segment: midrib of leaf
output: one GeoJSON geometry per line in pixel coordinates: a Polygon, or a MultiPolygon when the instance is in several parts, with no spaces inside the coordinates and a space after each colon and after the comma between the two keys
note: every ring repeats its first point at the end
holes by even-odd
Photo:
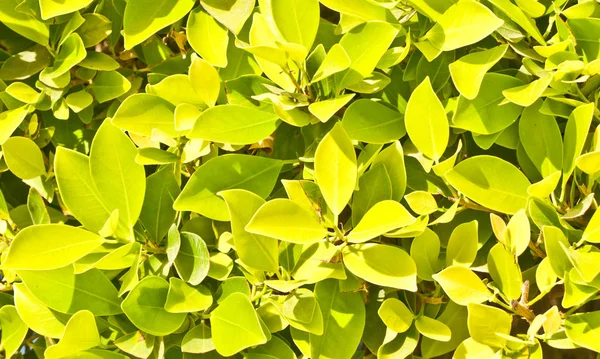
{"type": "Polygon", "coordinates": [[[392,225],[392,229],[397,228],[395,223],[396,223],[400,220],[393,220],[395,221],[390,221],[367,229],[356,232],[352,232],[350,233],[355,233],[355,235],[362,235],[370,233],[374,231],[378,231],[381,229],[386,228],[392,225]]]}
{"type": "Polygon", "coordinates": [[[215,18],[210,18],[216,23],[211,23],[210,21],[206,21],[205,23],[205,27],[204,32],[208,35],[203,37],[208,40],[210,44],[210,49],[213,50],[212,55],[216,58],[220,57],[218,55],[214,49],[217,48],[214,43],[213,38],[214,36],[212,31],[215,26],[219,26],[214,19],[215,18]]]}
{"type": "Polygon", "coordinates": [[[297,10],[298,2],[297,0],[293,0],[294,4],[292,7],[293,16],[292,17],[294,21],[293,20],[293,25],[295,25],[298,36],[300,40],[300,45],[304,45],[303,35],[302,33],[302,29],[299,23],[298,22],[298,14],[297,10]]]}
{"type": "MultiPolygon", "coordinates": [[[[226,190],[238,188],[244,184],[254,179],[275,168],[279,165],[278,163],[269,166],[262,170],[242,179],[242,180],[231,184],[222,189],[218,190],[221,191],[226,191],[226,190]]],[[[198,200],[207,198],[211,197],[215,194],[211,192],[205,195],[199,195],[197,198],[198,200]]],[[[194,197],[197,195],[199,194],[195,194],[194,197]]]]}
{"type": "Polygon", "coordinates": [[[334,303],[338,294],[338,285],[336,284],[335,288],[332,292],[331,299],[329,303],[327,319],[326,319],[324,314],[323,316],[323,333],[321,336],[317,336],[322,339],[320,345],[321,343],[319,350],[319,357],[320,355],[323,347],[325,347],[325,343],[328,341],[326,340],[332,336],[326,334],[327,333],[329,328],[329,324],[332,318],[332,314],[331,314],[333,306],[334,303]]]}
{"type": "Polygon", "coordinates": [[[102,241],[91,240],[89,241],[84,241],[76,243],[71,244],[66,246],[59,247],[44,251],[33,253],[29,253],[28,256],[35,257],[33,258],[38,257],[46,255],[52,253],[63,251],[67,249],[79,246],[87,246],[89,242],[90,243],[98,242],[98,246],[102,245],[102,241]]]}
{"type": "Polygon", "coordinates": [[[46,277],[41,277],[45,280],[66,288],[68,289],[72,289],[78,292],[82,293],[86,295],[100,300],[106,303],[110,304],[111,307],[116,307],[120,309],[119,303],[107,300],[105,297],[99,296],[93,293],[86,290],[83,290],[75,286],[71,286],[60,281],[58,281],[52,278],[45,276],[46,277]]]}
{"type": "MultiPolygon", "coordinates": [[[[125,202],[126,208],[126,214],[127,218],[123,220],[126,227],[129,227],[129,223],[131,219],[131,213],[128,193],[124,178],[124,174],[121,162],[120,155],[119,157],[120,152],[117,149],[115,143],[117,141],[111,141],[112,146],[114,151],[118,169],[119,171],[119,175],[122,188],[121,194],[123,194],[122,199],[123,197],[125,202]]],[[[119,222],[121,222],[121,218],[125,216],[119,215],[119,222]]]]}
{"type": "Polygon", "coordinates": [[[275,267],[277,266],[277,264],[270,254],[266,246],[263,242],[260,237],[271,238],[264,236],[258,235],[248,232],[246,232],[254,241],[258,246],[260,250],[264,253],[264,255],[269,262],[269,263],[275,267]]]}
{"type": "MultiPolygon", "coordinates": [[[[213,132],[215,135],[235,133],[241,132],[246,129],[254,127],[259,127],[262,125],[277,121],[277,117],[267,117],[265,116],[263,120],[256,121],[248,124],[246,125],[234,127],[233,128],[228,126],[223,128],[225,128],[225,130],[218,130],[213,132]]],[[[224,125],[226,123],[220,123],[224,125]]]]}
{"type": "Polygon", "coordinates": [[[27,157],[22,154],[24,154],[23,151],[17,151],[12,153],[13,156],[18,157],[21,163],[27,165],[24,167],[28,167],[31,170],[37,172],[38,168],[30,162],[30,161],[27,157]]]}
{"type": "MultiPolygon", "coordinates": [[[[427,112],[427,117],[426,115],[428,125],[427,130],[429,131],[431,140],[431,149],[433,153],[434,157],[439,158],[437,151],[436,140],[435,130],[433,120],[432,114],[431,107],[437,105],[432,103],[430,107],[428,104],[424,106],[427,112]]],[[[435,98],[435,93],[434,96],[435,98]]]]}
{"type": "Polygon", "coordinates": [[[260,340],[264,340],[264,338],[260,336],[255,335],[255,332],[249,330],[236,323],[222,317],[216,317],[218,318],[214,318],[214,319],[222,321],[230,325],[240,329],[246,333],[249,337],[253,337],[260,340]]]}
{"type": "Polygon", "coordinates": [[[79,182],[84,184],[87,189],[88,187],[88,196],[93,196],[100,205],[107,215],[110,217],[112,211],[110,211],[104,202],[100,197],[96,186],[91,175],[89,157],[84,155],[87,165],[88,169],[89,179],[91,179],[93,187],[91,187],[87,180],[82,177],[78,171],[73,171],[79,181],[79,182]]]}

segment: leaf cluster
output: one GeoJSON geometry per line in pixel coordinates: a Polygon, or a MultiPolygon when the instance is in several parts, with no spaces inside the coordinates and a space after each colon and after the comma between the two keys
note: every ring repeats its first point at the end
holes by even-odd
{"type": "Polygon", "coordinates": [[[595,357],[600,351],[600,196],[594,193],[600,188],[600,4],[596,1],[542,0],[0,0],[0,347],[5,358],[166,358],[326,359],[479,358],[595,357]]]}

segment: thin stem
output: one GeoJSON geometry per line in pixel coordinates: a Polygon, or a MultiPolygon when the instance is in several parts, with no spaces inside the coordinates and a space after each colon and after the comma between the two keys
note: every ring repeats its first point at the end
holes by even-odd
{"type": "Polygon", "coordinates": [[[505,309],[509,311],[514,314],[516,314],[513,309],[513,308],[497,298],[495,295],[493,298],[492,296],[492,302],[499,305],[505,309]]]}
{"type": "Polygon", "coordinates": [[[160,248],[156,248],[146,245],[143,246],[143,247],[146,252],[153,253],[166,253],[166,250],[160,248]]]}
{"type": "Polygon", "coordinates": [[[585,302],[572,308],[563,315],[566,317],[570,315],[579,309],[586,304],[592,301],[594,301],[600,299],[600,295],[598,295],[585,302]]]}
{"type": "Polygon", "coordinates": [[[496,213],[496,212],[492,210],[472,202],[468,202],[462,199],[463,198],[448,197],[448,199],[454,202],[459,202],[459,205],[464,206],[462,207],[490,213],[496,213]]]}
{"type": "Polygon", "coordinates": [[[548,294],[552,289],[555,286],[559,284],[562,284],[562,281],[558,281],[552,286],[539,294],[528,302],[528,306],[532,306],[548,294]]]}

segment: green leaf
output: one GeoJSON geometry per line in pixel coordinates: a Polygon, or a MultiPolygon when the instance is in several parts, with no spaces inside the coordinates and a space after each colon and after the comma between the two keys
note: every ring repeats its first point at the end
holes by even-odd
{"type": "Polygon", "coordinates": [[[26,228],[19,232],[12,242],[7,256],[2,264],[2,268],[11,269],[42,270],[57,269],[68,265],[83,257],[102,244],[105,240],[98,235],[79,228],[56,224],[45,224],[26,228]]]}
{"type": "Polygon", "coordinates": [[[7,166],[14,175],[24,180],[28,180],[45,174],[46,170],[42,153],[37,145],[29,138],[17,136],[18,137],[12,137],[5,141],[2,146],[3,156],[7,166]]]}
{"type": "Polygon", "coordinates": [[[547,177],[529,186],[527,191],[530,196],[534,196],[540,198],[547,198],[554,190],[557,186],[559,182],[561,177],[562,171],[556,171],[547,177]]]}
{"type": "Polygon", "coordinates": [[[177,272],[182,279],[194,286],[195,286],[201,283],[207,275],[209,270],[209,253],[206,244],[202,238],[196,234],[187,232],[182,232],[180,238],[180,248],[174,262],[177,272]]]}
{"type": "Polygon", "coordinates": [[[139,135],[150,137],[154,129],[159,130],[170,136],[174,137],[178,134],[175,128],[174,117],[175,106],[163,99],[155,95],[149,94],[136,94],[127,98],[119,107],[111,121],[113,125],[139,135]]]}
{"type": "Polygon", "coordinates": [[[516,121],[520,114],[522,109],[520,106],[510,103],[500,105],[504,99],[503,90],[513,87],[521,85],[522,81],[514,77],[497,73],[488,73],[484,75],[481,85],[487,91],[481,91],[473,100],[469,100],[463,97],[459,97],[458,103],[452,119],[453,126],[479,134],[489,134],[496,133],[506,128],[516,121]]]}
{"type": "Polygon", "coordinates": [[[269,332],[264,330],[264,325],[255,310],[247,296],[241,293],[234,293],[229,296],[211,313],[211,323],[213,342],[218,353],[224,356],[230,356],[237,353],[242,350],[250,347],[266,343],[271,337],[269,332]]]}
{"type": "Polygon", "coordinates": [[[214,344],[212,340],[211,328],[205,324],[201,323],[188,331],[183,338],[182,342],[181,349],[184,353],[206,353],[215,350],[214,344]]]}
{"type": "Polygon", "coordinates": [[[566,334],[569,339],[579,346],[598,352],[600,352],[600,342],[598,342],[598,332],[600,325],[600,311],[592,311],[594,312],[581,313],[570,315],[565,321],[566,334]]]}
{"type": "Polygon", "coordinates": [[[17,10],[17,6],[22,2],[19,0],[8,0],[0,2],[0,20],[5,26],[24,37],[43,46],[47,46],[49,39],[49,29],[48,25],[41,21],[31,14],[29,14],[17,10]]]}
{"type": "Polygon", "coordinates": [[[365,99],[361,99],[354,102],[348,107],[344,113],[342,124],[346,132],[351,139],[363,142],[383,144],[391,142],[404,136],[406,132],[403,119],[400,113],[391,109],[383,104],[365,99]]]}
{"type": "Polygon", "coordinates": [[[142,224],[148,233],[149,239],[155,243],[161,243],[162,239],[166,236],[170,226],[174,221],[176,216],[176,212],[173,208],[173,204],[180,192],[179,186],[173,173],[166,168],[153,174],[146,178],[146,190],[144,200],[139,219],[142,224]]]}
{"type": "Polygon", "coordinates": [[[489,252],[487,260],[489,272],[495,284],[506,297],[510,300],[518,300],[521,296],[521,288],[523,284],[521,270],[516,262],[513,254],[505,249],[503,245],[499,243],[494,246],[489,252]]]}
{"type": "Polygon", "coordinates": [[[71,13],[81,9],[89,5],[93,0],[66,0],[62,1],[58,0],[40,0],[40,7],[42,19],[45,20],[62,15],[71,13]]]}
{"type": "Polygon", "coordinates": [[[314,295],[310,290],[303,288],[298,288],[285,299],[279,310],[284,318],[289,322],[292,327],[318,335],[323,335],[323,317],[320,308],[314,295]]]}
{"type": "Polygon", "coordinates": [[[546,45],[544,38],[540,33],[539,29],[536,27],[536,23],[528,16],[517,6],[513,4],[510,0],[493,0],[489,1],[503,13],[516,23],[522,28],[532,37],[538,42],[543,45],[546,45]]]}
{"type": "Polygon", "coordinates": [[[581,155],[577,158],[576,162],[576,166],[585,173],[593,175],[600,171],[600,151],[592,152],[581,155]]]}
{"type": "Polygon", "coordinates": [[[466,55],[449,65],[450,73],[455,86],[462,96],[470,100],[475,99],[479,93],[485,74],[503,57],[507,50],[508,45],[502,45],[487,50],[471,53],[466,55]]]}
{"type": "Polygon", "coordinates": [[[318,31],[320,14],[318,0],[282,0],[271,2],[271,8],[273,20],[284,39],[288,42],[301,45],[305,48],[307,53],[311,50],[314,41],[318,31]]]}
{"type": "Polygon", "coordinates": [[[366,21],[371,20],[378,20],[383,21],[388,20],[391,15],[389,11],[377,4],[377,2],[373,2],[366,0],[324,0],[320,2],[327,7],[343,14],[347,14],[361,19],[366,21]]]}
{"type": "Polygon", "coordinates": [[[169,289],[164,307],[167,312],[174,313],[182,313],[202,311],[210,307],[213,302],[213,299],[209,289],[202,285],[191,286],[179,278],[171,277],[169,280],[169,289]]]}
{"type": "Polygon", "coordinates": [[[103,201],[98,192],[95,184],[91,176],[89,166],[89,158],[81,153],[62,147],[58,147],[55,158],[54,165],[58,188],[64,203],[71,213],[90,231],[97,232],[101,230],[112,212],[103,201]]]}
{"type": "Polygon", "coordinates": [[[565,186],[566,182],[573,172],[576,164],[576,160],[581,153],[592,121],[594,107],[593,103],[579,106],[570,113],[564,132],[564,142],[563,165],[563,187],[565,186]]]}
{"type": "Polygon", "coordinates": [[[25,338],[29,328],[27,326],[20,317],[15,307],[11,305],[5,305],[0,308],[0,325],[2,329],[2,334],[1,338],[2,346],[5,352],[6,357],[9,358],[18,351],[22,343],[25,338]]]}
{"type": "Polygon", "coordinates": [[[405,199],[409,205],[412,210],[419,215],[428,215],[433,213],[438,210],[438,206],[436,201],[432,194],[428,192],[424,191],[413,191],[405,196],[405,199]]]}
{"type": "Polygon", "coordinates": [[[582,236],[582,241],[585,241],[589,243],[600,243],[600,211],[596,211],[590,220],[582,236]]]}
{"type": "Polygon", "coordinates": [[[121,305],[123,311],[134,325],[143,331],[156,336],[164,336],[172,333],[178,329],[183,323],[186,317],[186,313],[169,313],[164,308],[167,299],[169,288],[169,283],[160,277],[148,276],[139,282],[135,287],[128,295],[121,305]]]}
{"type": "Polygon", "coordinates": [[[395,246],[373,243],[366,243],[346,246],[343,250],[343,258],[346,268],[355,275],[375,284],[383,286],[412,291],[416,291],[416,266],[413,260],[405,251],[395,246]]]}
{"type": "Polygon", "coordinates": [[[119,223],[123,229],[123,233],[127,233],[127,229],[132,228],[138,219],[143,203],[146,183],[144,170],[143,166],[135,163],[134,159],[137,153],[135,146],[124,133],[106,120],[98,130],[92,143],[91,152],[89,162],[91,176],[101,199],[110,210],[119,209],[119,223]]]}
{"type": "Polygon", "coordinates": [[[230,220],[229,213],[224,200],[216,194],[221,191],[231,189],[242,189],[247,190],[265,198],[271,193],[283,164],[282,162],[262,157],[237,154],[229,154],[211,159],[196,170],[176,200],[173,207],[180,211],[194,211],[212,219],[226,221],[230,220]],[[219,173],[219,176],[214,176],[214,173],[219,173]]]}
{"type": "Polygon", "coordinates": [[[396,357],[404,358],[411,355],[417,347],[420,335],[413,325],[407,332],[400,334],[389,332],[384,340],[377,353],[377,357],[383,359],[392,359],[396,357]]]}
{"type": "Polygon", "coordinates": [[[512,319],[511,315],[500,309],[482,304],[472,303],[468,303],[468,322],[469,332],[474,340],[481,344],[502,348],[507,340],[497,334],[509,335],[511,329],[512,319]]]}
{"type": "Polygon", "coordinates": [[[19,316],[27,326],[37,333],[47,337],[58,338],[62,337],[68,317],[68,316],[54,311],[49,308],[41,301],[35,297],[23,283],[16,283],[14,286],[14,299],[16,308],[19,316]]]}
{"type": "Polygon", "coordinates": [[[131,88],[131,82],[117,71],[100,71],[93,80],[91,90],[95,98],[99,103],[103,103],[119,97],[128,92],[131,88]]]}
{"type": "Polygon", "coordinates": [[[84,14],[83,17],[85,21],[76,31],[82,39],[85,48],[89,48],[98,44],[112,33],[112,23],[106,16],[96,13],[91,13],[89,14],[84,14]]]}
{"type": "Polygon", "coordinates": [[[245,190],[238,190],[235,189],[224,191],[218,194],[224,198],[230,214],[232,231],[236,251],[240,259],[247,265],[254,268],[271,272],[276,272],[278,269],[278,259],[279,253],[278,242],[273,238],[256,234],[246,231],[246,227],[250,222],[256,213],[265,203],[264,199],[253,193],[245,190]]]}
{"type": "Polygon", "coordinates": [[[27,115],[29,110],[30,106],[26,105],[25,106],[19,107],[12,110],[5,111],[0,113],[0,145],[3,145],[9,138],[12,134],[23,121],[27,115]]]}
{"type": "Polygon", "coordinates": [[[211,141],[227,143],[234,145],[240,145],[251,144],[265,139],[275,131],[279,123],[278,116],[272,113],[238,105],[233,105],[227,104],[213,107],[203,112],[196,121],[193,128],[186,136],[190,138],[196,138],[211,141]]]}
{"type": "Polygon", "coordinates": [[[145,358],[149,357],[152,352],[154,348],[155,342],[155,337],[151,335],[143,333],[139,331],[135,331],[135,332],[125,335],[115,340],[114,342],[117,347],[123,351],[136,357],[140,357],[145,358]]]}
{"type": "Polygon", "coordinates": [[[452,186],[471,199],[488,208],[504,213],[513,214],[526,207],[527,201],[527,189],[530,184],[527,178],[513,165],[499,158],[485,155],[479,155],[463,161],[445,174],[445,178],[452,186]]]}
{"type": "Polygon", "coordinates": [[[322,101],[312,103],[308,106],[309,112],[322,122],[326,122],[330,119],[356,95],[352,93],[344,95],[334,98],[322,101]]]}
{"type": "Polygon", "coordinates": [[[206,61],[196,56],[192,56],[192,63],[189,69],[189,76],[192,87],[200,100],[206,105],[211,107],[216,104],[221,88],[221,80],[217,71],[213,66],[206,61]]]}
{"type": "Polygon", "coordinates": [[[456,4],[452,5],[438,20],[431,30],[426,34],[426,38],[437,48],[443,51],[448,51],[473,44],[483,39],[492,33],[505,23],[494,15],[492,11],[480,3],[473,0],[459,0],[456,4]]]}
{"type": "Polygon", "coordinates": [[[413,321],[414,315],[406,305],[401,301],[395,298],[387,298],[382,304],[377,313],[385,325],[390,329],[397,333],[405,333],[411,326],[413,321]]]}
{"type": "Polygon", "coordinates": [[[444,310],[437,320],[451,329],[451,337],[449,341],[445,342],[438,341],[425,337],[423,338],[421,343],[422,347],[422,356],[430,358],[435,357],[452,351],[456,349],[454,355],[458,355],[458,351],[457,347],[469,336],[467,324],[467,318],[468,312],[466,307],[457,305],[457,304],[451,301],[446,306],[444,310]]]}
{"type": "Polygon", "coordinates": [[[417,269],[417,274],[420,279],[429,281],[433,281],[432,275],[436,273],[439,269],[438,259],[440,251],[440,241],[438,235],[433,231],[427,228],[423,233],[415,237],[411,245],[410,254],[416,265],[417,269]]]}
{"type": "Polygon", "coordinates": [[[348,242],[353,243],[362,243],[398,228],[409,225],[415,222],[415,218],[399,203],[391,200],[385,200],[375,204],[369,209],[349,235],[347,237],[348,242]]]}
{"type": "Polygon", "coordinates": [[[513,103],[517,104],[521,106],[526,107],[530,106],[539,99],[543,92],[547,89],[553,78],[553,75],[547,75],[543,77],[525,85],[520,86],[504,90],[502,92],[506,99],[513,103]]]}
{"type": "Polygon", "coordinates": [[[110,56],[106,54],[99,52],[92,51],[88,51],[85,59],[80,62],[78,66],[88,69],[102,71],[113,71],[119,69],[119,63],[110,56]]]}
{"type": "Polygon", "coordinates": [[[135,162],[142,165],[161,164],[166,164],[175,163],[181,158],[175,154],[171,152],[164,151],[157,148],[149,147],[144,148],[139,148],[137,154],[135,158],[135,162]]]}
{"type": "MultiPolygon", "coordinates": [[[[351,30],[341,39],[339,43],[345,51],[350,59],[351,63],[349,68],[339,73],[335,74],[335,80],[337,88],[341,90],[362,80],[363,78],[368,77],[375,68],[380,59],[391,44],[398,32],[391,24],[383,22],[369,22],[355,27],[351,30]]],[[[356,9],[353,11],[367,11],[364,7],[360,10],[356,9]]],[[[366,1],[361,1],[361,5],[365,6],[366,1]]]]}
{"type": "Polygon", "coordinates": [[[450,329],[447,325],[442,322],[426,316],[419,316],[415,321],[415,326],[418,331],[424,336],[437,341],[447,342],[451,339],[452,333],[450,329]]]}
{"type": "Polygon", "coordinates": [[[525,210],[519,210],[510,220],[507,226],[507,230],[505,234],[505,244],[515,256],[520,256],[529,246],[531,236],[529,219],[527,217],[525,210]]]}
{"type": "Polygon", "coordinates": [[[50,308],[61,313],[73,314],[81,310],[88,310],[97,316],[115,315],[122,313],[116,288],[102,272],[96,269],[92,269],[80,274],[74,274],[73,266],[67,266],[62,268],[52,270],[34,271],[18,270],[17,273],[34,296],[50,308]]]}
{"type": "Polygon", "coordinates": [[[22,102],[29,104],[33,104],[37,103],[40,96],[40,94],[32,88],[26,84],[21,82],[14,82],[7,86],[5,90],[9,95],[22,102]]]}
{"type": "Polygon", "coordinates": [[[451,266],[432,276],[435,281],[438,282],[450,299],[460,305],[466,305],[470,303],[481,303],[492,298],[492,294],[478,276],[471,270],[462,266],[451,266]]]}
{"type": "Polygon", "coordinates": [[[82,111],[93,103],[93,98],[88,92],[84,91],[80,91],[78,92],[72,93],[67,96],[66,101],[67,105],[73,112],[78,113],[82,111]]]}
{"type": "Polygon", "coordinates": [[[315,295],[323,316],[323,323],[324,331],[322,335],[310,334],[309,338],[311,358],[323,358],[350,359],[358,346],[365,326],[365,311],[363,302],[359,293],[341,293],[339,289],[339,282],[334,279],[322,280],[315,285],[315,295]]]}
{"type": "Polygon", "coordinates": [[[380,164],[384,166],[390,179],[392,187],[392,199],[399,202],[402,200],[406,189],[407,181],[407,175],[404,160],[404,155],[402,147],[399,141],[395,141],[393,144],[387,147],[376,156],[372,165],[374,167],[380,164]]]}
{"type": "Polygon", "coordinates": [[[451,266],[455,265],[457,266],[470,267],[475,260],[477,253],[479,243],[478,240],[478,224],[477,220],[473,220],[473,221],[457,225],[452,232],[448,241],[446,253],[446,265],[451,266]]]}
{"type": "Polygon", "coordinates": [[[201,3],[204,9],[213,17],[229,29],[233,34],[238,35],[247,19],[249,18],[255,5],[255,0],[236,0],[224,2],[220,0],[201,0],[201,3]]]}
{"type": "Polygon", "coordinates": [[[30,188],[29,191],[27,201],[27,208],[31,217],[33,224],[50,224],[51,222],[47,208],[43,198],[34,188],[30,188]]]}
{"type": "Polygon", "coordinates": [[[448,144],[449,138],[449,126],[445,111],[440,101],[433,90],[428,76],[420,85],[413,91],[407,104],[405,117],[407,133],[414,144],[424,155],[435,161],[440,159],[448,144]]]}
{"type": "Polygon", "coordinates": [[[522,114],[519,123],[519,134],[520,140],[527,155],[544,178],[562,169],[563,152],[562,137],[557,122],[553,117],[540,113],[539,108],[542,102],[538,102],[539,106],[532,106],[525,109],[522,114]]]}
{"type": "Polygon", "coordinates": [[[254,214],[245,228],[247,232],[279,239],[286,242],[302,244],[309,244],[321,241],[327,236],[327,231],[325,227],[317,221],[313,215],[297,203],[287,199],[274,199],[261,206],[254,214]]]}
{"type": "Polygon", "coordinates": [[[458,359],[464,359],[476,357],[493,357],[499,354],[499,351],[487,345],[479,343],[470,337],[466,339],[459,345],[454,354],[454,357],[458,359]]]}
{"type": "Polygon", "coordinates": [[[389,200],[392,198],[392,189],[389,176],[384,165],[380,165],[376,166],[372,166],[372,168],[359,178],[359,190],[354,193],[352,204],[352,220],[353,224],[358,224],[365,214],[376,204],[382,201],[389,200]]]}
{"type": "MultiPolygon", "coordinates": [[[[187,32],[188,40],[193,49],[205,60],[212,65],[218,67],[224,67],[228,66],[227,48],[229,40],[227,29],[220,24],[200,7],[196,7],[189,15],[186,28],[187,32]]],[[[190,8],[195,1],[188,1],[190,8]]],[[[187,13],[189,10],[188,8],[183,14],[187,13]]]]}
{"type": "Polygon", "coordinates": [[[569,248],[569,243],[563,232],[559,228],[551,226],[544,226],[542,231],[545,245],[545,249],[552,269],[558,278],[563,278],[565,275],[573,266],[563,248],[569,248]]]}
{"type": "Polygon", "coordinates": [[[569,28],[577,43],[577,47],[582,50],[588,61],[594,60],[600,58],[600,45],[597,37],[595,36],[598,32],[600,28],[600,22],[598,19],[586,16],[586,18],[576,19],[569,19],[567,22],[569,28]]]}
{"type": "MultiPolygon", "coordinates": [[[[12,55],[6,59],[0,69],[0,79],[5,80],[13,80],[22,78],[26,78],[40,71],[50,64],[50,54],[45,47],[37,44],[30,48],[12,55]]],[[[2,14],[3,9],[0,7],[0,18],[5,14],[2,14]]]]}
{"type": "Polygon", "coordinates": [[[66,38],[59,50],[52,67],[47,67],[44,71],[45,75],[50,79],[56,79],[68,72],[72,68],[83,60],[87,54],[85,50],[85,47],[81,38],[78,34],[74,33],[66,38]]]}
{"type": "Polygon", "coordinates": [[[192,8],[195,2],[192,0],[184,0],[180,1],[174,0],[132,0],[127,2],[123,18],[123,34],[125,42],[124,46],[127,50],[131,49],[135,46],[142,43],[161,29],[183,18],[192,8]]]}
{"type": "Polygon", "coordinates": [[[100,336],[96,324],[95,316],[89,311],[83,310],[76,313],[71,317],[66,325],[64,333],[61,339],[58,343],[48,347],[44,353],[44,358],[52,359],[63,358],[100,345],[100,336]]]}
{"type": "Polygon", "coordinates": [[[567,254],[574,267],[583,280],[587,283],[592,283],[600,273],[600,253],[596,252],[593,248],[585,247],[575,250],[571,248],[563,247],[563,249],[567,254]]]}
{"type": "Polygon", "coordinates": [[[350,67],[351,63],[351,59],[350,58],[344,49],[340,44],[334,44],[328,52],[311,79],[311,83],[315,83],[325,79],[330,76],[345,70],[350,67]]]}
{"type": "Polygon", "coordinates": [[[342,127],[341,123],[337,123],[333,128],[323,139],[318,145],[315,155],[315,176],[325,200],[332,211],[336,216],[340,214],[350,199],[357,180],[357,163],[353,145],[350,139],[342,127]]]}

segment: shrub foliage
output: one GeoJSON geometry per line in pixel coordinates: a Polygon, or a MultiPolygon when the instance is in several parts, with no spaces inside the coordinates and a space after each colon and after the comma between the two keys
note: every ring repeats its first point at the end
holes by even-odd
{"type": "Polygon", "coordinates": [[[595,357],[600,350],[600,213],[597,209],[600,172],[600,91],[600,4],[596,1],[548,0],[14,0],[0,0],[0,271],[0,344],[6,358],[161,358],[336,359],[425,357],[488,358],[595,357]]]}

